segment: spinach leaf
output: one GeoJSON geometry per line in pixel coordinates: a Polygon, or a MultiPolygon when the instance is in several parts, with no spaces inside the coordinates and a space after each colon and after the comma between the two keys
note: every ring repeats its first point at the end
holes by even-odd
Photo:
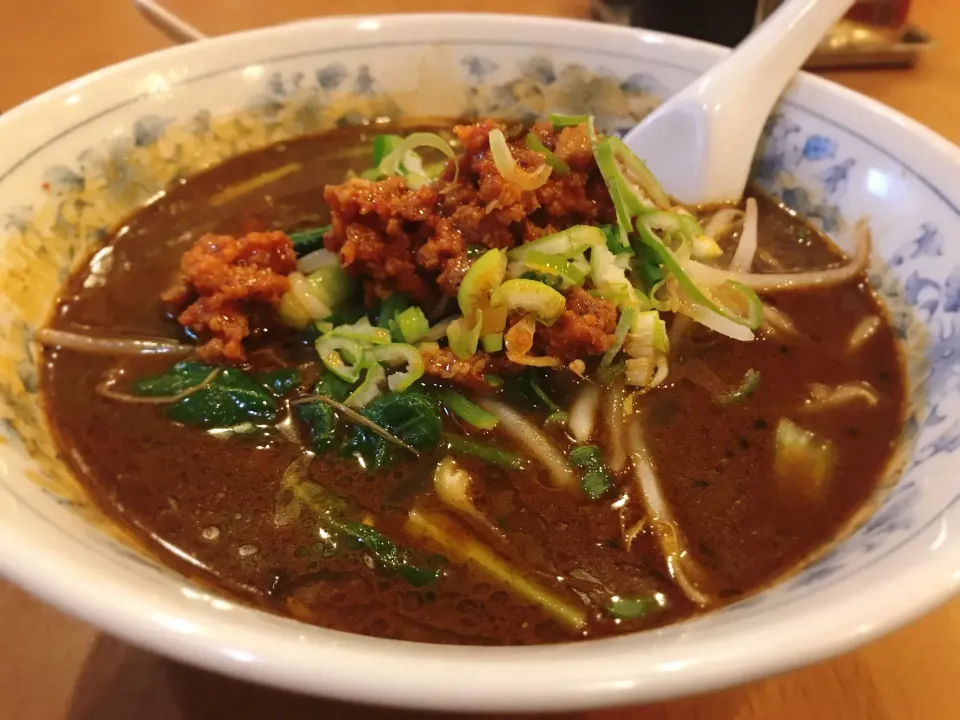
{"type": "MultiPolygon", "coordinates": [[[[221,428],[234,427],[245,424],[266,424],[275,422],[278,407],[274,398],[266,388],[255,382],[243,372],[234,368],[225,368],[206,386],[168,406],[166,412],[167,416],[176,422],[206,428],[221,428]]],[[[131,385],[130,392],[135,395],[159,397],[174,395],[202,383],[216,368],[201,363],[182,361],[158,376],[142,379],[131,385]]]]}
{"type": "Polygon", "coordinates": [[[283,368],[275,370],[253,374],[254,381],[265,387],[276,397],[281,397],[290,392],[298,387],[300,380],[299,372],[294,368],[283,368]]]}
{"type": "Polygon", "coordinates": [[[334,411],[329,405],[319,401],[305,403],[296,406],[298,416],[310,427],[310,445],[317,454],[321,454],[329,450],[335,438],[336,418],[334,411]]]}
{"type": "Polygon", "coordinates": [[[562,423],[567,421],[568,415],[566,411],[561,410],[556,403],[543,387],[546,377],[545,371],[536,369],[529,369],[514,377],[510,382],[509,389],[519,396],[531,406],[536,409],[547,409],[549,413],[545,421],[547,424],[562,423]]]}
{"type": "Polygon", "coordinates": [[[330,535],[325,544],[325,554],[336,552],[341,540],[348,540],[357,546],[366,550],[381,569],[399,575],[417,588],[436,582],[441,574],[438,569],[412,564],[412,550],[401,547],[378,531],[364,523],[345,519],[351,514],[355,515],[345,499],[322,486],[310,481],[301,481],[290,487],[296,501],[310,512],[318,524],[330,535]]]}
{"type": "MultiPolygon", "coordinates": [[[[329,450],[334,442],[337,418],[333,409],[328,405],[320,401],[299,404],[295,406],[298,416],[306,423],[310,430],[310,444],[316,453],[321,454],[329,450]]],[[[314,388],[314,394],[327,396],[339,402],[343,402],[353,391],[353,386],[329,371],[324,371],[319,378],[314,388]]]]}
{"type": "Polygon", "coordinates": [[[324,371],[315,385],[314,393],[317,395],[325,395],[339,402],[343,402],[353,391],[353,385],[329,371],[324,371]]]}
{"type": "Polygon", "coordinates": [[[288,234],[288,236],[293,244],[294,250],[298,258],[323,247],[323,236],[332,229],[330,224],[325,226],[302,230],[288,234]]]}
{"type": "Polygon", "coordinates": [[[373,528],[360,522],[347,522],[342,527],[344,534],[353,539],[367,550],[381,568],[399,575],[416,588],[435,583],[440,575],[440,571],[436,569],[414,565],[410,563],[410,551],[399,547],[392,541],[373,528]]]}
{"type": "Polygon", "coordinates": [[[174,421],[206,428],[221,427],[232,427],[247,423],[261,424],[275,422],[278,407],[275,398],[262,386],[257,384],[241,371],[233,368],[225,368],[209,385],[171,405],[167,411],[167,416],[174,421]]]}
{"type": "Polygon", "coordinates": [[[164,372],[159,375],[138,380],[130,386],[129,391],[132,395],[157,397],[172,396],[197,385],[204,381],[216,368],[208,365],[191,361],[180,361],[164,372]]]}
{"type": "Polygon", "coordinates": [[[560,409],[543,387],[546,377],[543,370],[529,369],[512,378],[510,382],[510,388],[537,409],[545,409],[555,413],[560,409]]]}
{"type": "MultiPolygon", "coordinates": [[[[401,393],[389,393],[376,398],[361,412],[369,419],[417,450],[429,450],[437,447],[440,441],[442,422],[439,408],[434,400],[426,394],[410,391],[401,393]]],[[[364,426],[356,426],[352,435],[341,451],[345,455],[360,455],[367,471],[375,471],[393,464],[397,451],[404,452],[391,443],[364,426]]]]}

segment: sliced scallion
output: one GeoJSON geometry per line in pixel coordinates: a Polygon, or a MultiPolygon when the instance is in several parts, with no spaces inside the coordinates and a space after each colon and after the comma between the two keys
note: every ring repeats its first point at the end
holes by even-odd
{"type": "Polygon", "coordinates": [[[407,343],[415,343],[425,337],[429,331],[429,323],[422,309],[417,306],[410,306],[396,315],[396,324],[403,339],[407,343]]]}
{"type": "Polygon", "coordinates": [[[328,334],[317,339],[315,345],[318,355],[326,368],[339,378],[352,384],[358,381],[363,366],[364,350],[360,342],[354,339],[328,334]]]}
{"type": "Polygon", "coordinates": [[[635,308],[627,306],[622,309],[614,334],[614,341],[602,357],[600,364],[600,368],[605,368],[611,365],[614,359],[623,347],[627,334],[630,330],[637,312],[635,308]]]}
{"type": "Polygon", "coordinates": [[[455,391],[447,389],[436,389],[434,394],[441,404],[458,417],[473,426],[485,430],[492,430],[498,423],[497,417],[474,403],[466,397],[455,391]]]}
{"type": "Polygon", "coordinates": [[[690,278],[674,255],[647,225],[642,217],[637,222],[636,226],[642,242],[654,252],[668,272],[675,277],[681,288],[694,304],[703,306],[712,312],[745,327],[749,327],[749,320],[738,316],[727,309],[720,306],[705,294],[697,284],[690,278]]]}
{"type": "Polygon", "coordinates": [[[669,199],[659,183],[641,159],[635,155],[621,139],[615,136],[607,137],[617,157],[625,166],[632,177],[658,207],[663,208],[669,207],[670,203],[669,199]]]}
{"type": "Polygon", "coordinates": [[[517,454],[489,444],[477,441],[465,436],[454,434],[443,434],[441,442],[445,444],[450,452],[454,454],[472,456],[493,465],[507,469],[521,471],[527,469],[529,462],[517,454]]]}
{"type": "MultiPolygon", "coordinates": [[[[388,176],[400,174],[401,166],[407,162],[407,153],[413,151],[419,147],[428,147],[438,150],[451,159],[455,159],[456,155],[449,143],[435,133],[419,132],[410,135],[405,138],[388,153],[378,164],[379,171],[388,176]]],[[[415,173],[415,177],[424,177],[422,165],[419,173],[415,173]]],[[[452,182],[456,182],[457,177],[456,173],[452,182]]],[[[457,164],[455,173],[460,169],[457,164]]]]}
{"type": "Polygon", "coordinates": [[[405,371],[391,373],[387,379],[387,385],[392,392],[401,392],[407,389],[425,373],[425,365],[421,355],[417,349],[411,345],[403,343],[391,343],[373,348],[370,352],[374,359],[381,363],[391,366],[405,365],[405,371]]]}
{"type": "Polygon", "coordinates": [[[630,597],[614,596],[604,606],[604,610],[613,618],[619,620],[631,620],[640,618],[663,608],[665,599],[659,592],[651,596],[643,597],[630,597]]]}
{"type": "Polygon", "coordinates": [[[366,372],[363,382],[348,396],[343,403],[349,407],[361,409],[371,402],[380,395],[386,376],[385,372],[381,365],[376,362],[365,362],[366,372]]]}
{"type": "Polygon", "coordinates": [[[550,113],[549,120],[554,128],[573,127],[586,123],[593,118],[589,115],[572,115],[568,114],[550,113]]]}
{"type": "Polygon", "coordinates": [[[499,129],[494,129],[489,134],[490,151],[499,174],[506,180],[515,184],[522,190],[527,191],[535,190],[545,184],[552,172],[553,168],[545,162],[541,167],[533,171],[524,170],[517,163],[510,150],[503,132],[499,129]]]}
{"type": "Polygon", "coordinates": [[[727,404],[742,401],[752,396],[759,385],[760,379],[760,373],[753,369],[747,370],[739,387],[726,393],[720,394],[716,400],[722,404],[727,404]]]}
{"type": "Polygon", "coordinates": [[[502,332],[481,335],[481,345],[484,351],[488,353],[494,353],[502,351],[504,347],[504,338],[502,332]]]}
{"type": "Polygon", "coordinates": [[[534,133],[530,132],[525,136],[525,145],[527,148],[543,155],[547,164],[560,176],[568,174],[571,171],[569,165],[552,151],[548,149],[534,133]]]}

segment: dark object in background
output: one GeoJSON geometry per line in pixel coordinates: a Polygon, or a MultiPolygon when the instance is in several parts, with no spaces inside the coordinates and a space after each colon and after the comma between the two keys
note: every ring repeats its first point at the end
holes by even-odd
{"type": "Polygon", "coordinates": [[[662,31],[725,45],[732,47],[747,35],[760,17],[764,17],[777,4],[775,0],[730,0],[720,3],[715,0],[592,0],[593,11],[596,18],[603,21],[662,31]]]}
{"type": "MultiPolygon", "coordinates": [[[[809,69],[850,67],[912,66],[921,53],[934,45],[930,37],[924,30],[905,24],[911,0],[859,0],[844,19],[837,24],[804,66],[809,69]]],[[[732,47],[739,43],[755,26],[774,11],[784,0],[726,0],[722,4],[712,0],[592,0],[592,13],[595,19],[614,24],[627,25],[672,33],[732,47]]]]}

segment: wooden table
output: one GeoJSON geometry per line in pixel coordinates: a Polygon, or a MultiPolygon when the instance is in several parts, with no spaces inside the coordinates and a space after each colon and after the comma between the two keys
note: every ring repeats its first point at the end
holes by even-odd
{"type": "MultiPolygon", "coordinates": [[[[15,720],[160,720],[346,718],[376,718],[380,720],[420,717],[418,713],[368,710],[342,704],[303,698],[250,686],[170,662],[110,638],[39,603],[13,587],[0,582],[0,718],[15,720]]],[[[857,720],[960,719],[960,689],[954,663],[960,663],[960,603],[958,599],[909,627],[857,651],[814,666],[742,687],[691,699],[647,707],[568,715],[571,720],[715,720],[857,720]]],[[[107,64],[167,46],[165,38],[139,20],[127,0],[3,0],[0,27],[0,108],[8,108],[54,85],[107,64]]],[[[915,118],[960,144],[960,4],[954,0],[914,0],[913,20],[936,36],[940,46],[915,70],[833,72],[829,77],[878,99],[915,118]]],[[[270,3],[257,0],[168,0],[168,4],[209,34],[332,12],[364,12],[450,10],[524,11],[541,14],[586,16],[589,0],[354,0],[350,3],[298,0],[270,3]]]]}

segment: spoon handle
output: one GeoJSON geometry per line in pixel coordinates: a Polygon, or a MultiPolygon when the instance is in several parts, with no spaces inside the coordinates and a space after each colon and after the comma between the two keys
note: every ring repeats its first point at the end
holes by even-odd
{"type": "Polygon", "coordinates": [[[785,87],[830,29],[854,4],[855,0],[787,0],[737,47],[735,52],[716,75],[717,85],[723,84],[721,78],[750,78],[749,89],[750,106],[765,116],[773,106],[785,87]]]}

